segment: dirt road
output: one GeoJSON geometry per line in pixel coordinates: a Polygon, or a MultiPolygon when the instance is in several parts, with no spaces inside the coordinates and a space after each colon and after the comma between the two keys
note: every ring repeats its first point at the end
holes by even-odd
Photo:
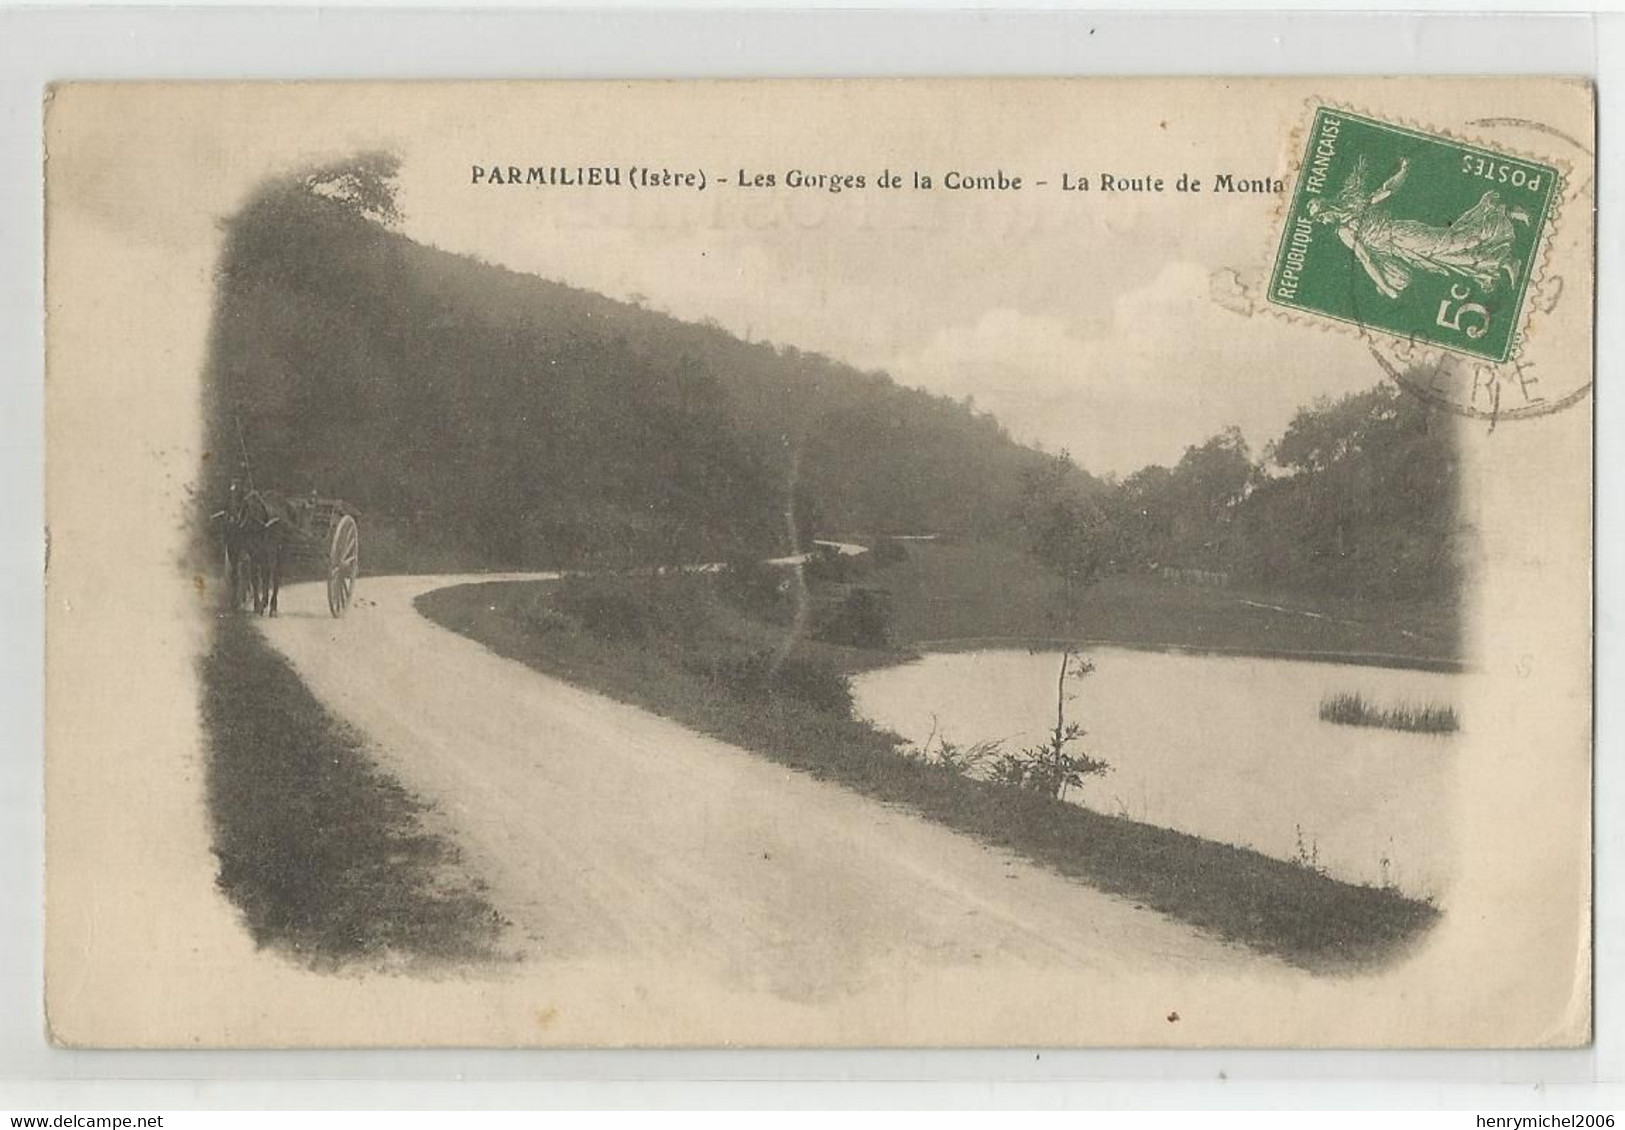
{"type": "Polygon", "coordinates": [[[1070,881],[956,833],[682,728],[667,720],[540,675],[433,624],[412,608],[415,596],[443,585],[492,577],[366,578],[346,619],[329,618],[320,586],[298,585],[283,591],[281,619],[260,622],[267,638],[287,656],[316,695],[368,735],[384,768],[434,807],[501,911],[515,922],[514,942],[535,960],[648,958],[789,1000],[817,1002],[925,967],[1018,964],[1102,974],[1201,971],[1299,976],[1285,966],[1206,937],[1177,922],[1070,881]]]}

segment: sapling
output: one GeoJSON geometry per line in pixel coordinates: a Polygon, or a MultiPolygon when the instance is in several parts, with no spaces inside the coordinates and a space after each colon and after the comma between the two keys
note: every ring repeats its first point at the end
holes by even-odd
{"type": "Polygon", "coordinates": [[[1068,693],[1068,681],[1081,680],[1094,671],[1094,664],[1075,647],[1069,646],[1062,651],[1056,686],[1057,697],[1055,722],[1044,743],[1004,755],[996,765],[994,775],[1001,783],[1028,788],[1063,800],[1069,788],[1082,786],[1084,778],[1109,773],[1110,764],[1074,747],[1088,734],[1081,724],[1067,719],[1067,703],[1074,697],[1068,693]]]}

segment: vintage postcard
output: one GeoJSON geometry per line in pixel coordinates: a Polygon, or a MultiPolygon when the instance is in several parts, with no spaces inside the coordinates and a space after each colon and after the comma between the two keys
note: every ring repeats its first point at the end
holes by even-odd
{"type": "Polygon", "coordinates": [[[66,1046],[1008,1046],[1515,1047],[1584,1045],[1591,1033],[1593,89],[1574,78],[1324,79],[58,85],[47,94],[47,1014],[66,1046]]]}

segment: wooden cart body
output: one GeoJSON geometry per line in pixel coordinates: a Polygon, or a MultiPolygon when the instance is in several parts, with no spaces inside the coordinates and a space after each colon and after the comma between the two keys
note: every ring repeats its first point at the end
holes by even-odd
{"type": "Polygon", "coordinates": [[[304,499],[290,499],[290,509],[294,515],[294,535],[287,543],[299,547],[300,556],[325,567],[328,606],[332,617],[342,617],[353,601],[359,570],[359,527],[353,510],[341,500],[311,496],[304,499]]]}

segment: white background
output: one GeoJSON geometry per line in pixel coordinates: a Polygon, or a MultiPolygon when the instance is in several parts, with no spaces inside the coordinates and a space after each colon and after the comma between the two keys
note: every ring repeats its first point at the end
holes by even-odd
{"type": "Polygon", "coordinates": [[[1618,316],[1625,246],[1618,223],[1621,123],[1625,118],[1625,16],[1536,17],[1448,12],[1323,17],[1291,12],[1163,15],[1072,12],[798,11],[779,5],[745,14],[695,2],[648,13],[610,8],[517,14],[494,10],[278,8],[171,11],[0,8],[0,640],[0,1111],[142,1110],[271,1106],[297,1108],[746,1105],[1457,1108],[1494,1112],[1624,1105],[1625,1043],[1618,964],[1625,951],[1620,892],[1625,839],[1612,815],[1620,810],[1620,573],[1625,414],[1608,390],[1619,381],[1625,320],[1618,316]],[[1599,78],[1600,172],[1598,371],[1598,694],[1596,932],[1597,1045],[1575,1052],[1354,1053],[1090,1051],[680,1052],[69,1052],[47,1046],[42,1020],[42,731],[43,389],[40,96],[48,81],[104,78],[388,78],[1118,74],[1587,73],[1599,78]]]}

